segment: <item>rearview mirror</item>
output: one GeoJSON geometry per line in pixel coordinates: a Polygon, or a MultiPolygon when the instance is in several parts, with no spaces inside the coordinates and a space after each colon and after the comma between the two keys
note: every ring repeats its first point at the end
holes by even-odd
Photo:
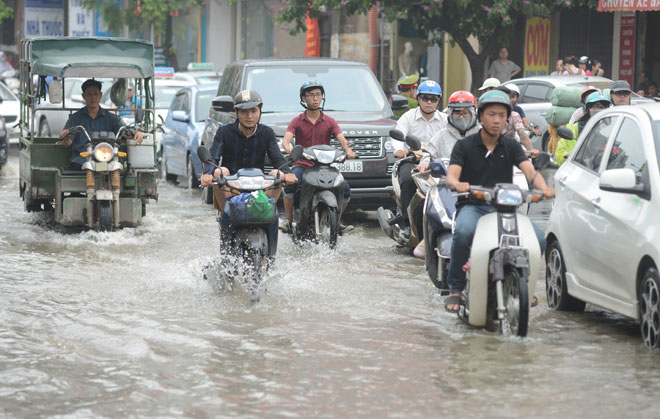
{"type": "Polygon", "coordinates": [[[186,123],[190,121],[190,119],[188,115],[187,115],[185,111],[178,110],[172,112],[172,119],[175,121],[182,122],[186,123]]]}
{"type": "Polygon", "coordinates": [[[629,168],[621,168],[619,169],[610,169],[602,173],[599,180],[599,188],[605,190],[615,192],[636,192],[636,180],[634,171],[629,168]]]}
{"type": "Polygon", "coordinates": [[[408,147],[413,151],[417,151],[421,149],[421,140],[417,137],[413,135],[410,134],[405,137],[405,141],[408,147]]]}
{"type": "Polygon", "coordinates": [[[294,146],[291,152],[288,157],[288,161],[294,162],[300,159],[303,153],[303,148],[301,145],[298,145],[294,146]]]}
{"type": "Polygon", "coordinates": [[[396,140],[403,142],[405,141],[405,136],[402,131],[395,129],[393,129],[389,131],[390,138],[391,137],[396,140]]]}
{"type": "Polygon", "coordinates": [[[53,79],[49,84],[48,87],[48,94],[49,100],[51,104],[60,104],[62,101],[63,92],[61,83],[57,80],[53,79]]]}
{"type": "Polygon", "coordinates": [[[394,112],[395,111],[403,110],[408,108],[408,100],[405,96],[401,95],[392,95],[391,100],[391,108],[394,112]]]}
{"type": "Polygon", "coordinates": [[[208,149],[204,146],[199,146],[197,150],[198,157],[199,157],[201,162],[205,164],[208,164],[212,162],[212,158],[208,149]]]}
{"type": "Polygon", "coordinates": [[[559,127],[557,130],[557,135],[561,138],[567,139],[570,140],[574,139],[573,136],[573,132],[569,129],[565,127],[559,127]]]}
{"type": "Polygon", "coordinates": [[[141,123],[144,119],[144,117],[145,113],[143,109],[137,109],[135,113],[135,123],[137,124],[141,123]]]}
{"type": "Polygon", "coordinates": [[[548,153],[540,153],[533,161],[534,168],[538,171],[541,171],[545,169],[549,164],[551,159],[550,158],[550,154],[548,153]]]}
{"type": "Polygon", "coordinates": [[[215,98],[212,102],[212,108],[217,111],[228,112],[232,112],[234,108],[233,98],[227,95],[225,96],[219,96],[215,98]]]}

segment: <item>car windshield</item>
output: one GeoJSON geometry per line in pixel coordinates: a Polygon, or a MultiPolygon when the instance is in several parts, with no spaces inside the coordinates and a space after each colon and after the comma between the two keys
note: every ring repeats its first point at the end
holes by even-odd
{"type": "Polygon", "coordinates": [[[158,86],[157,84],[155,94],[155,109],[165,109],[169,108],[170,104],[176,93],[182,86],[158,86]]]}
{"type": "Polygon", "coordinates": [[[4,101],[17,101],[17,99],[11,92],[4,84],[0,83],[0,98],[4,101]]]}
{"type": "Polygon", "coordinates": [[[211,91],[202,91],[197,94],[196,103],[196,109],[195,122],[201,122],[205,121],[208,114],[213,100],[215,96],[215,90],[211,91]]]}
{"type": "Polygon", "coordinates": [[[301,108],[299,92],[300,86],[306,81],[311,79],[320,81],[324,86],[326,102],[324,106],[326,110],[353,112],[370,112],[381,111],[386,107],[387,102],[380,86],[374,76],[367,68],[354,66],[336,67],[304,66],[298,66],[294,68],[283,67],[251,68],[247,75],[246,88],[255,90],[261,94],[264,104],[263,108],[264,112],[299,112],[301,108]]]}

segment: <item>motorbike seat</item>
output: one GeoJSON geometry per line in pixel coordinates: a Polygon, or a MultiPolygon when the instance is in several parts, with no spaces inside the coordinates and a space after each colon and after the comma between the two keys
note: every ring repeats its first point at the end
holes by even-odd
{"type": "Polygon", "coordinates": [[[74,169],[70,167],[63,167],[61,171],[62,175],[67,176],[81,176],[85,175],[85,171],[83,170],[74,169]]]}

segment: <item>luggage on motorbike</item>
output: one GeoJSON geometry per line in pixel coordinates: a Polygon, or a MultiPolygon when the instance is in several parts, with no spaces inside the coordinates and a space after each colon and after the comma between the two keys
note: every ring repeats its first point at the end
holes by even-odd
{"type": "Polygon", "coordinates": [[[551,125],[559,126],[566,125],[569,121],[576,108],[572,107],[552,106],[548,111],[546,117],[546,121],[551,125]]]}
{"type": "Polygon", "coordinates": [[[246,224],[271,224],[274,218],[276,206],[274,200],[266,195],[262,189],[251,193],[243,193],[228,199],[230,222],[235,225],[246,224]]]}
{"type": "Polygon", "coordinates": [[[551,98],[551,103],[553,106],[577,108],[583,106],[581,99],[581,94],[583,87],[571,86],[566,86],[562,87],[557,87],[553,90],[551,98]]]}

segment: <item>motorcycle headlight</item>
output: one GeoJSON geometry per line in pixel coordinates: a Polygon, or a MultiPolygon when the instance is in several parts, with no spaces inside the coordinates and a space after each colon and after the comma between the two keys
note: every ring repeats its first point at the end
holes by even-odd
{"type": "Polygon", "coordinates": [[[332,151],[326,150],[315,150],[316,160],[321,163],[325,164],[329,164],[333,162],[334,162],[335,156],[335,152],[333,149],[332,151]]]}
{"type": "Polygon", "coordinates": [[[99,143],[94,149],[93,154],[96,161],[101,162],[107,162],[111,160],[114,156],[114,152],[113,148],[110,144],[106,143],[99,143]]]}
{"type": "Polygon", "coordinates": [[[261,189],[265,187],[267,182],[271,183],[267,186],[272,186],[274,180],[265,180],[264,176],[242,176],[235,180],[228,181],[228,186],[237,189],[248,190],[252,190],[261,189]]]}
{"type": "Polygon", "coordinates": [[[517,189],[501,189],[497,191],[496,202],[498,205],[513,206],[520,206],[523,202],[523,195],[521,190],[517,189]]]}

